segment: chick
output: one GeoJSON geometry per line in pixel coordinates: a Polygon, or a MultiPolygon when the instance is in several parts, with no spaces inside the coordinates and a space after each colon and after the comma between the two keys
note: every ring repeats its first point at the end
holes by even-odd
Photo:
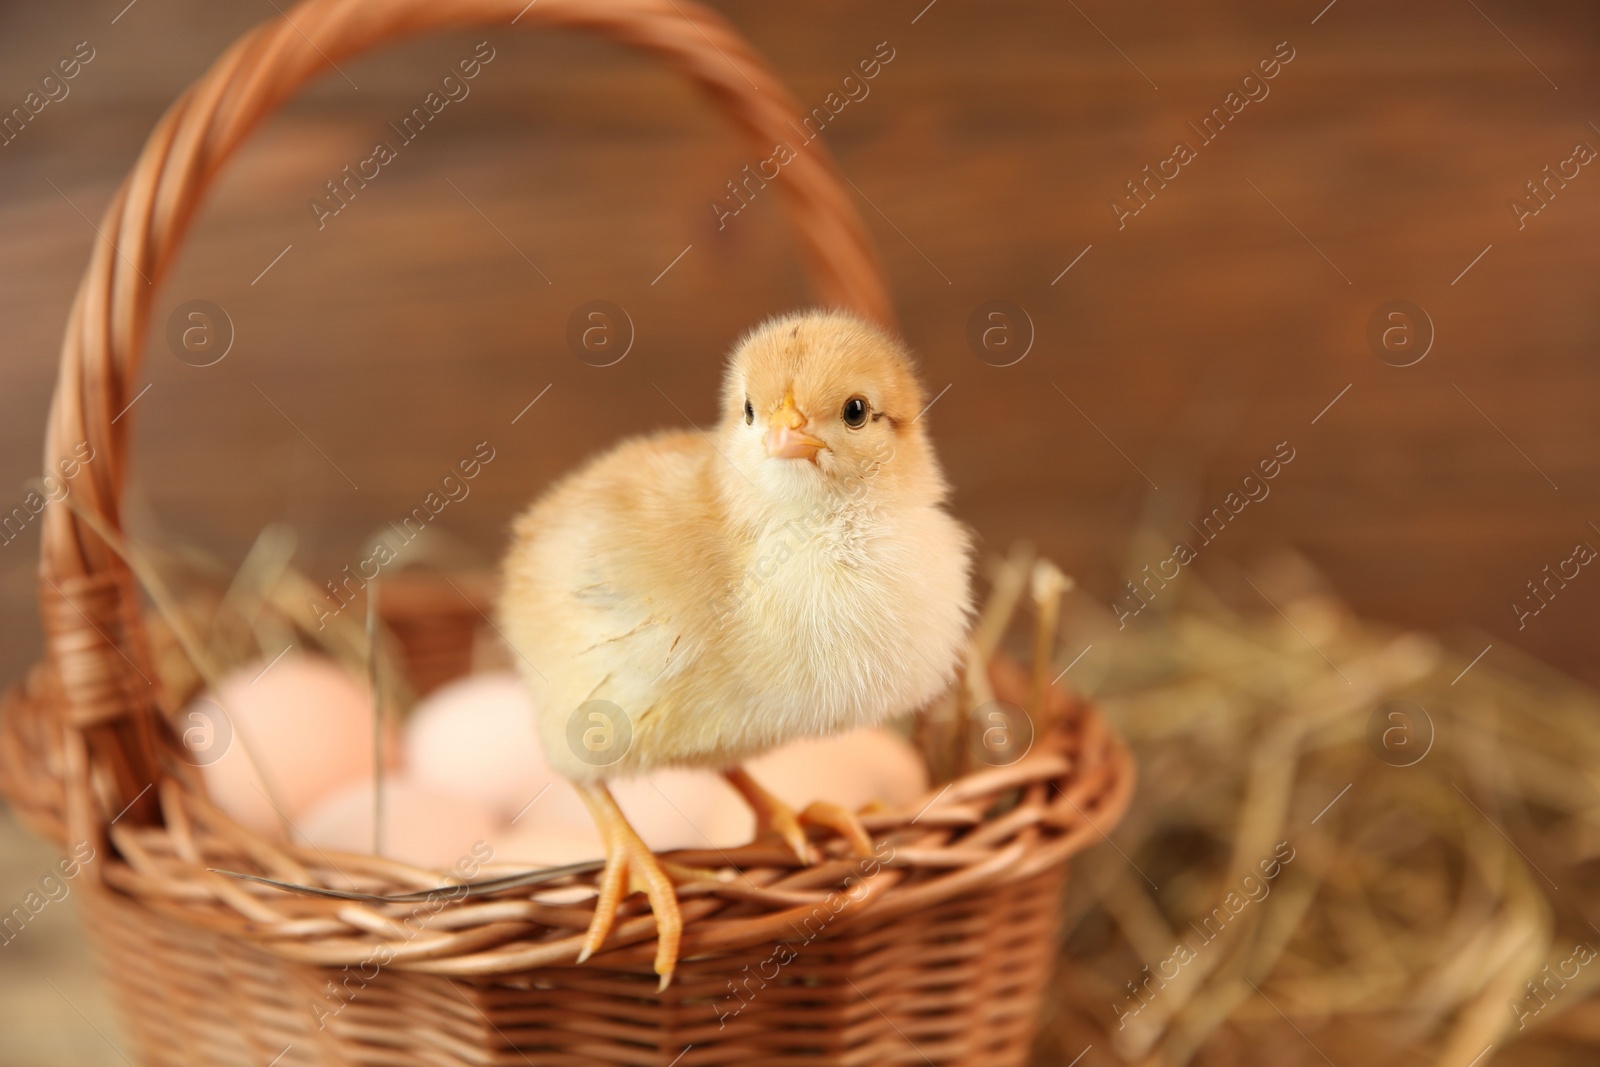
{"type": "Polygon", "coordinates": [[[926,399],[904,348],[880,330],[842,312],[805,311],[767,321],[738,343],[725,375],[719,425],[712,431],[665,432],[624,442],[558,483],[517,520],[505,566],[499,618],[534,695],[544,752],[583,796],[606,844],[606,866],[579,962],[601,947],[625,892],[642,889],[654,910],[659,937],[655,968],[665,989],[675,966],[682,927],[673,881],[689,875],[659,862],[632,830],[605,781],[668,764],[720,770],[753,808],[759,832],[778,832],[804,863],[811,860],[805,825],[831,826],[863,854],[872,846],[853,814],[823,803],[796,814],[741,770],[741,762],[797,736],[821,736],[875,724],[918,708],[945,689],[955,672],[971,617],[970,536],[942,507],[949,491],[922,420],[926,399]]]}

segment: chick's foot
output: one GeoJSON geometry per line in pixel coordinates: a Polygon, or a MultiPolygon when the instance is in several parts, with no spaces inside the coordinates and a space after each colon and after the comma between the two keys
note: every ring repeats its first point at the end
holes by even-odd
{"type": "Polygon", "coordinates": [[[834,830],[847,841],[857,856],[873,855],[873,845],[870,837],[855,815],[839,805],[823,801],[815,801],[799,813],[763,787],[743,768],[735,768],[724,772],[724,777],[743,796],[756,817],[757,837],[767,833],[777,833],[788,845],[802,863],[809,865],[816,861],[817,855],[806,834],[805,826],[817,826],[834,830]]]}
{"type": "MultiPolygon", "coordinates": [[[[628,892],[643,892],[649,901],[657,924],[658,942],[654,968],[660,979],[659,989],[663,990],[669,985],[675,969],[684,926],[671,873],[636,833],[604,783],[573,783],[592,815],[606,849],[606,864],[600,880],[593,918],[587,931],[577,961],[581,964],[599,949],[611,931],[619,905],[628,892]]],[[[680,877],[697,878],[701,872],[674,868],[680,877]]]]}

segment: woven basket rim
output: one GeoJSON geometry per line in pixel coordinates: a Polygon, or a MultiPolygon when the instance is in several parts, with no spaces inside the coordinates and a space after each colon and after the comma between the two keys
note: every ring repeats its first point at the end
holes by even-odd
{"type": "MultiPolygon", "coordinates": [[[[543,889],[595,885],[595,874],[577,874],[545,887],[463,897],[442,892],[422,916],[418,905],[338,901],[291,893],[216,873],[219,868],[321,887],[390,894],[444,887],[446,875],[396,861],[275,842],[239,825],[206,798],[200,778],[169,748],[164,755],[172,773],[155,786],[163,825],[111,824],[108,836],[116,851],[87,865],[108,888],[186,923],[238,937],[286,959],[329,966],[357,965],[381,953],[388,968],[461,976],[505,974],[574,963],[593,902],[544,903],[535,899],[543,889]]],[[[679,850],[667,855],[687,865],[739,868],[735,882],[686,886],[684,957],[733,951],[788,938],[795,925],[855,880],[832,920],[835,931],[928,908],[947,899],[1030,877],[1063,862],[1115,825],[1129,802],[1133,784],[1132,761],[1095,706],[1053,689],[1059,727],[1014,764],[973,772],[896,809],[865,814],[861,819],[879,847],[879,863],[852,859],[836,834],[820,838],[824,861],[802,868],[786,850],[768,841],[725,850],[679,850]]],[[[83,755],[73,732],[61,726],[59,687],[46,663],[0,697],[0,787],[26,824],[65,847],[70,840],[62,771],[83,755]]],[[[597,960],[614,969],[650,973],[655,935],[654,920],[643,908],[630,908],[597,960]]],[[[998,695],[1021,694],[1026,678],[1018,665],[999,658],[992,666],[998,695]]],[[[490,864],[481,878],[528,867],[490,864]]]]}

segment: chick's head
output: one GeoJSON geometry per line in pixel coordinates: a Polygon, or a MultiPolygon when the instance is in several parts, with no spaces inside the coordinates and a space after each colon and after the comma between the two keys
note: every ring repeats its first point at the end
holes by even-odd
{"type": "Polygon", "coordinates": [[[870,493],[876,499],[924,503],[941,500],[946,488],[921,419],[926,397],[904,346],[880,329],[842,311],[804,311],[772,319],[755,328],[737,345],[725,378],[720,432],[725,453],[737,469],[732,485],[780,499],[807,499],[821,495],[870,493]]]}

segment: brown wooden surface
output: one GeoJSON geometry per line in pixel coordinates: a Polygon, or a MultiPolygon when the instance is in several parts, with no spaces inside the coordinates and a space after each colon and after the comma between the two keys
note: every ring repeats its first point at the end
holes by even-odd
{"type": "MultiPolygon", "coordinates": [[[[1586,569],[1519,633],[1510,603],[1581,540],[1600,545],[1595,279],[1600,172],[1587,166],[1520,232],[1506,202],[1583,140],[1599,148],[1595,13],[1579,4],[1381,3],[1014,4],[895,2],[887,5],[719,3],[812,106],[885,40],[896,56],[825,132],[881,245],[904,329],[939,400],[929,414],[962,514],[994,549],[1028,537],[1109,605],[1127,574],[1168,554],[1129,546],[1146,519],[1176,531],[1211,508],[1282,440],[1298,455],[1195,564],[1211,580],[1244,588],[1233,570],[1284,544],[1306,553],[1365,614],[1447,632],[1458,651],[1512,643],[1594,682],[1600,679],[1592,644],[1600,581],[1586,569]],[[1107,204],[1286,39],[1297,55],[1232,124],[1120,231],[1107,204]],[[1421,303],[1438,327],[1433,351],[1412,368],[1386,367],[1366,347],[1368,315],[1396,297],[1421,303]],[[1021,364],[995,369],[967,349],[970,313],[992,298],[1025,306],[1039,337],[1021,364]]],[[[498,454],[437,531],[484,563],[497,555],[507,518],[562,471],[626,433],[710,418],[722,357],[735,334],[761,316],[805,302],[801,276],[771,191],[718,231],[709,203],[750,159],[687,88],[639,58],[586,40],[505,31],[467,100],[452,104],[320,233],[305,203],[425,96],[481,36],[428,41],[332,72],[249,146],[199,220],[186,257],[158,295],[136,424],[131,523],[143,538],[194,542],[235,563],[263,524],[287,518],[303,533],[302,566],[321,580],[370,553],[370,531],[408,512],[478,440],[498,454]],[[563,340],[570,312],[596,296],[628,308],[640,336],[622,363],[599,370],[574,359],[563,340]],[[176,360],[162,336],[169,311],[196,297],[222,304],[239,330],[229,357],[203,370],[176,360]]],[[[97,56],[0,156],[0,313],[8,354],[0,366],[0,512],[21,503],[37,462],[63,321],[105,205],[161,111],[237,33],[277,12],[256,4],[116,0],[0,8],[0,109],[15,107],[54,63],[88,39],[97,56]]],[[[0,547],[0,675],[15,677],[39,652],[34,596],[37,525],[0,547]]]]}

